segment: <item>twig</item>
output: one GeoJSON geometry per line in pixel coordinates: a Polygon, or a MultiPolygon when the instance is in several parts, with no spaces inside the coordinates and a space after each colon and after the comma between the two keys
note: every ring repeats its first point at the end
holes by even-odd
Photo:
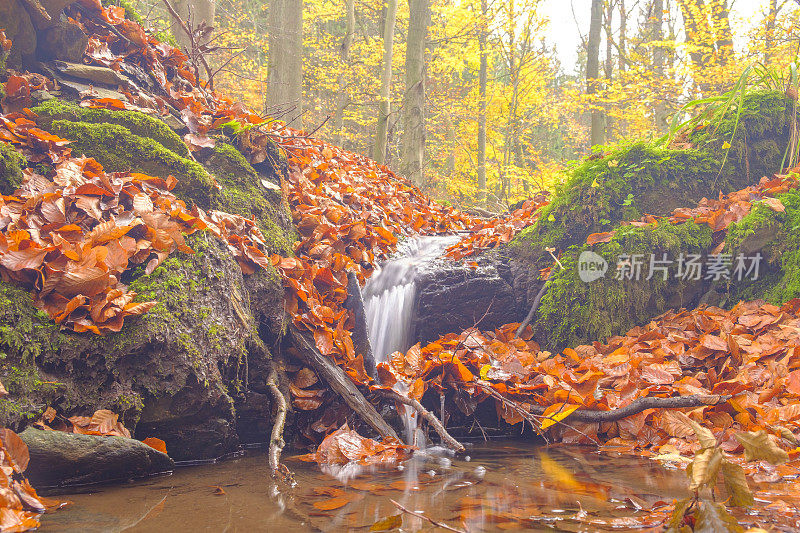
{"type": "Polygon", "coordinates": [[[541,300],[545,293],[547,288],[547,280],[542,285],[534,299],[533,303],[529,312],[523,321],[518,328],[515,333],[515,338],[520,336],[524,329],[529,325],[532,320],[539,305],[541,300]]]}
{"type": "Polygon", "coordinates": [[[452,449],[458,452],[462,452],[465,450],[464,446],[449,434],[439,419],[432,413],[423,407],[420,402],[415,399],[405,396],[392,389],[379,389],[383,395],[393,399],[411,407],[423,418],[427,421],[430,426],[438,433],[443,442],[452,449]]]}
{"type": "Polygon", "coordinates": [[[191,47],[190,54],[192,59],[195,72],[195,76],[199,86],[200,82],[199,69],[196,63],[197,58],[202,62],[209,80],[208,81],[209,87],[213,92],[213,75],[210,67],[207,62],[203,53],[200,49],[200,47],[196,40],[194,32],[182,18],[168,0],[162,0],[173,18],[177,20],[183,30],[189,38],[191,47]]]}
{"type": "Polygon", "coordinates": [[[458,529],[432,519],[419,512],[409,510],[394,500],[390,499],[390,502],[394,505],[401,511],[405,513],[410,514],[417,517],[427,521],[435,526],[454,532],[459,533],[468,533],[464,530],[458,529]]]}
{"type": "MultiPolygon", "coordinates": [[[[647,397],[639,398],[624,407],[605,411],[601,410],[578,409],[568,416],[570,420],[584,422],[613,422],[639,413],[647,409],[662,409],[691,408],[716,405],[726,402],[734,396],[728,395],[710,395],[696,394],[698,395],[681,396],[664,398],[658,397],[647,397]]],[[[542,414],[545,409],[534,405],[534,412],[540,410],[542,414]]]]}
{"type": "Polygon", "coordinates": [[[277,380],[277,373],[273,367],[266,382],[277,404],[277,410],[273,425],[271,432],[269,448],[269,463],[273,476],[280,472],[280,456],[285,444],[283,437],[284,426],[287,412],[287,403],[286,399],[278,387],[277,380]]]}

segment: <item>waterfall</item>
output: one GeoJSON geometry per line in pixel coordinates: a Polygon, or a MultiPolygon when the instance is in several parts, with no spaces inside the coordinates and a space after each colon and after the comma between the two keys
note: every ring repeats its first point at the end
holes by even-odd
{"type": "MultiPolygon", "coordinates": [[[[369,338],[376,364],[387,360],[394,351],[406,352],[414,342],[412,327],[416,293],[415,279],[419,273],[441,256],[445,249],[459,240],[459,236],[422,236],[409,239],[400,246],[396,255],[375,271],[364,287],[363,296],[369,338]]],[[[417,440],[418,444],[422,444],[415,434],[416,422],[410,409],[406,408],[403,414],[407,430],[407,440],[410,444],[417,440]]]]}

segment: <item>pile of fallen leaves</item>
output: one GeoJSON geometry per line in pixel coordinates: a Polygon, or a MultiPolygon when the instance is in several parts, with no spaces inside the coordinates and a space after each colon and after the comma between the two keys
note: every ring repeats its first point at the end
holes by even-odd
{"type": "MultiPolygon", "coordinates": [[[[784,211],[784,206],[775,196],[798,186],[797,174],[800,167],[790,170],[786,175],[775,175],[769,178],[764,176],[758,184],[724,195],[720,192],[718,200],[703,198],[695,208],[676,208],[670,216],[661,218],[673,224],[681,224],[691,220],[699,224],[705,223],[713,230],[715,246],[713,253],[719,253],[725,246],[724,238],[730,225],[740,221],[749,214],[754,203],[759,202],[778,212],[784,211]]],[[[613,238],[614,231],[590,234],[587,238],[587,244],[591,245],[608,242],[613,238]]],[[[622,224],[642,227],[657,223],[659,218],[648,214],[635,221],[622,224]]]]}
{"type": "Polygon", "coordinates": [[[365,464],[395,464],[409,458],[415,448],[404,444],[391,438],[387,438],[380,442],[361,436],[345,424],[325,438],[314,453],[298,456],[297,458],[304,461],[315,461],[321,464],[332,465],[345,465],[349,463],[365,464]]]}
{"type": "Polygon", "coordinates": [[[800,298],[781,306],[745,301],[728,310],[712,307],[667,312],[644,327],[636,327],[623,336],[611,337],[605,345],[598,342],[566,349],[558,355],[542,352],[534,341],[514,337],[514,325],[507,325],[490,334],[471,329],[459,335],[449,335],[424,347],[414,346],[406,354],[396,353],[378,369],[382,376],[410,384],[410,395],[420,398],[429,387],[436,391],[459,390],[469,394],[473,406],[456,405],[470,415],[476,403],[492,397],[501,418],[512,425],[524,421],[527,415],[541,416],[545,428],[562,419],[572,427],[558,425],[548,435],[563,442],[582,443],[598,441],[631,449],[643,449],[669,445],[680,451],[695,451],[690,431],[671,410],[648,409],[618,421],[601,423],[571,420],[582,410],[607,411],[622,408],[640,398],[651,397],[666,398],[690,395],[719,395],[728,401],[691,410],[692,415],[710,426],[726,452],[741,451],[741,443],[734,438],[734,432],[764,430],[778,436],[798,433],[800,424],[800,298]]]}
{"type": "Polygon", "coordinates": [[[451,246],[446,250],[445,255],[455,260],[459,260],[484,250],[493,248],[500,244],[508,243],[523,229],[537,222],[541,208],[549,204],[548,195],[544,192],[532,198],[525,201],[521,207],[505,215],[499,217],[483,220],[476,220],[469,228],[470,234],[457,243],[451,246]]]}
{"type": "Polygon", "coordinates": [[[7,532],[25,531],[40,527],[38,517],[48,509],[60,505],[40,497],[24,476],[24,472],[27,467],[30,458],[27,446],[15,432],[3,427],[0,431],[0,530],[7,532]]]}
{"type": "Polygon", "coordinates": [[[226,242],[246,274],[267,265],[264,240],[254,222],[239,216],[213,211],[207,214],[195,206],[191,210],[170,192],[177,182],[171,175],[165,179],[134,173],[106,173],[98,162],[92,159],[71,157],[68,141],[37,128],[31,113],[0,116],[0,139],[11,143],[32,162],[46,162],[54,167],[52,173],[44,176],[30,169],[25,170],[23,184],[14,194],[0,198],[0,274],[5,281],[12,280],[32,290],[36,306],[46,311],[55,322],[76,331],[119,332],[126,317],[143,314],[154,306],[156,302],[134,302],[136,294],[119,281],[123,273],[136,265],[142,265],[148,275],[174,250],[192,253],[183,236],[199,230],[208,230],[226,242]]]}

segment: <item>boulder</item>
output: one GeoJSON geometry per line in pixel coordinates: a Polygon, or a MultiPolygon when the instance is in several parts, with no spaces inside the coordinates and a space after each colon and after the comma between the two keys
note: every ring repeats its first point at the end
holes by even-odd
{"type": "Polygon", "coordinates": [[[438,261],[434,266],[419,274],[415,279],[417,290],[414,317],[414,339],[423,343],[432,341],[447,333],[460,332],[475,325],[484,330],[491,330],[504,324],[521,320],[520,313],[515,301],[509,265],[499,254],[491,252],[483,254],[477,258],[478,268],[473,268],[465,263],[449,261],[438,261]]]}
{"type": "Polygon", "coordinates": [[[37,38],[36,31],[27,12],[19,0],[5,0],[0,3],[0,28],[4,29],[7,37],[12,41],[12,47],[9,56],[6,61],[6,67],[20,69],[23,62],[34,59],[37,45],[37,38]]]}
{"type": "Polygon", "coordinates": [[[173,460],[163,453],[137,440],[123,437],[74,434],[58,431],[48,431],[32,428],[28,428],[19,435],[27,446],[30,456],[30,461],[25,473],[31,483],[39,487],[48,487],[117,481],[122,481],[171,471],[175,468],[173,460]]]}
{"type": "Polygon", "coordinates": [[[65,21],[60,21],[38,33],[38,45],[37,54],[40,60],[44,61],[54,59],[72,62],[77,62],[81,61],[88,45],[88,37],[78,25],[65,21]]]}

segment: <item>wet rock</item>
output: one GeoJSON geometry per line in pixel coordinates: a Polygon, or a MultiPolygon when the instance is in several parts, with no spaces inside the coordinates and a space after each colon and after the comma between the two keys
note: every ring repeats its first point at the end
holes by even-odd
{"type": "Polygon", "coordinates": [[[59,431],[45,431],[29,427],[19,435],[27,446],[30,454],[30,461],[25,474],[34,486],[58,486],[126,480],[171,471],[174,467],[174,462],[166,455],[137,440],[122,437],[72,434],[59,431]]]}
{"type": "Polygon", "coordinates": [[[128,84],[128,79],[109,68],[90,65],[86,65],[64,61],[57,61],[55,64],[56,69],[62,74],[71,77],[89,81],[95,84],[99,83],[115,87],[128,84]]]}
{"type": "Polygon", "coordinates": [[[38,45],[37,54],[40,60],[46,60],[55,59],[70,62],[79,62],[82,58],[86,50],[88,43],[88,36],[75,24],[64,21],[59,21],[58,23],[38,33],[38,45]]]}
{"type": "Polygon", "coordinates": [[[76,0],[35,0],[33,1],[27,1],[25,5],[34,26],[37,30],[44,30],[60,23],[62,10],[76,0]]]}
{"type": "Polygon", "coordinates": [[[415,339],[423,343],[432,341],[445,333],[460,332],[475,325],[484,330],[490,330],[504,324],[520,320],[511,283],[511,274],[508,264],[497,252],[484,254],[477,259],[479,266],[474,269],[465,263],[442,261],[416,278],[417,292],[414,323],[415,339]]]}

